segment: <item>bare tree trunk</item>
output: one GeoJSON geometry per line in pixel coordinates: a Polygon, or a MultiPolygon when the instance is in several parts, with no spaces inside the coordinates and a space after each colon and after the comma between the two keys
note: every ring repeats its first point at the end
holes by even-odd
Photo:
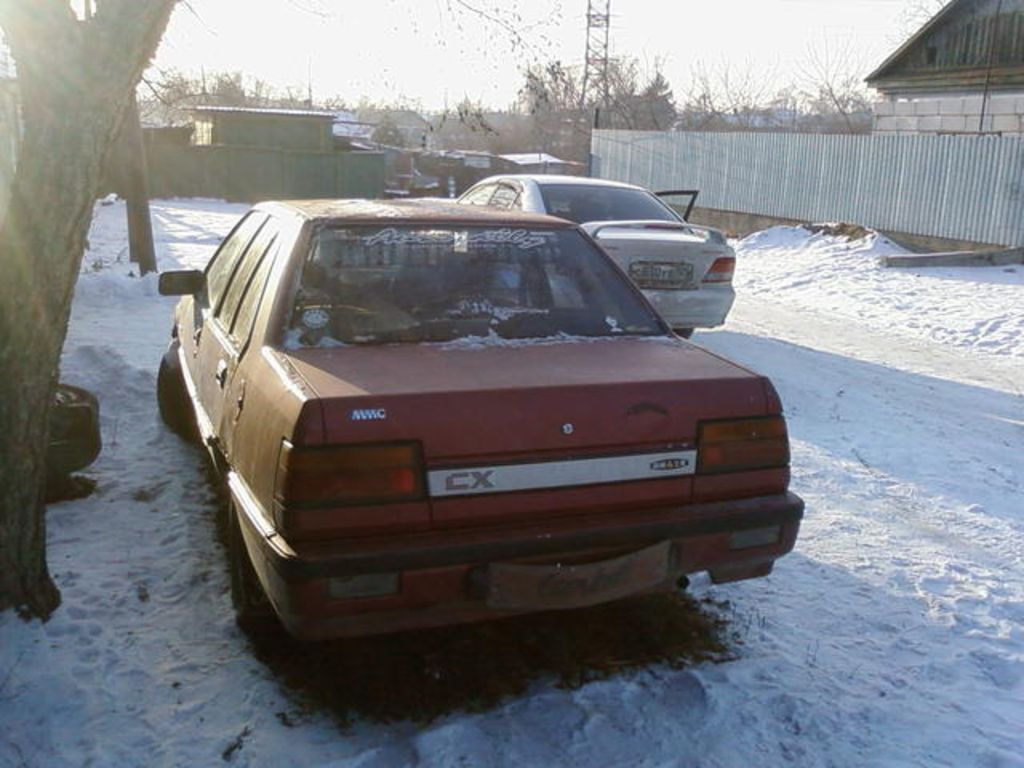
{"type": "Polygon", "coordinates": [[[71,301],[104,164],[134,89],[164,30],[175,0],[104,0],[89,21],[78,21],[65,0],[0,0],[0,23],[16,60],[25,131],[7,214],[0,229],[0,423],[0,610],[15,607],[25,615],[46,618],[59,604],[59,594],[49,574],[45,554],[46,535],[43,494],[49,411],[70,313],[71,301]]]}

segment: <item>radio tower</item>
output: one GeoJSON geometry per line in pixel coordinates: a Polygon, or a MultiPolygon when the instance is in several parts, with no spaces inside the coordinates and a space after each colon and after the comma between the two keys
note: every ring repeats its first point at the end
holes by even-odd
{"type": "Polygon", "coordinates": [[[609,35],[610,29],[610,0],[588,0],[587,19],[587,36],[585,62],[581,91],[581,107],[586,107],[595,97],[601,107],[608,105],[609,35]]]}

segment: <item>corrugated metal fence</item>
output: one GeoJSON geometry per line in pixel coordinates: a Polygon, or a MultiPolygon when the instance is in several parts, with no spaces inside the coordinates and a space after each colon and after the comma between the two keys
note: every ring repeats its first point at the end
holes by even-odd
{"type": "Polygon", "coordinates": [[[991,136],[863,136],[750,133],[667,133],[601,130],[593,133],[594,176],[638,184],[653,189],[696,188],[701,190],[700,207],[808,221],[848,221],[880,229],[927,236],[1011,246],[1024,246],[1024,140],[991,136]]]}

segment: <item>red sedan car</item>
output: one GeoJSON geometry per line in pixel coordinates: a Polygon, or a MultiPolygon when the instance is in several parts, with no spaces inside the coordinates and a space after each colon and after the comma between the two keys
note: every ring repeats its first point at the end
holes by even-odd
{"type": "Polygon", "coordinates": [[[574,608],[675,586],[685,574],[707,571],[716,582],[763,576],[794,545],[804,504],[789,491],[789,447],[781,403],[768,379],[675,337],[621,270],[578,226],[560,219],[432,202],[339,202],[261,203],[240,221],[203,272],[165,273],[160,291],[183,296],[157,382],[161,413],[177,429],[196,427],[230,488],[230,556],[233,599],[241,622],[255,626],[275,616],[297,637],[316,639],[458,623],[533,611],[574,608]]]}

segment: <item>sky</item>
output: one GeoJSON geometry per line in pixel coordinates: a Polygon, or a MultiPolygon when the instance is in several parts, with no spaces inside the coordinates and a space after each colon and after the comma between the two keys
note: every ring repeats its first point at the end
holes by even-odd
{"type": "MultiPolygon", "coordinates": [[[[257,3],[241,3],[236,0],[192,0],[177,7],[154,65],[192,72],[241,71],[280,89],[290,87],[304,94],[310,82],[316,99],[337,96],[354,106],[362,99],[382,103],[404,102],[423,109],[439,109],[468,97],[494,109],[511,106],[522,83],[522,69],[531,62],[557,59],[568,64],[583,64],[587,0],[293,0],[261,0],[257,3]],[[472,12],[470,8],[486,9],[492,21],[472,12]],[[507,29],[520,30],[518,40],[507,29]]],[[[938,4],[935,0],[612,0],[611,54],[635,57],[648,68],[660,61],[679,101],[688,89],[695,66],[739,76],[748,74],[777,88],[800,81],[812,58],[842,61],[863,78],[904,40],[908,32],[908,15],[915,7],[938,4]]]]}

